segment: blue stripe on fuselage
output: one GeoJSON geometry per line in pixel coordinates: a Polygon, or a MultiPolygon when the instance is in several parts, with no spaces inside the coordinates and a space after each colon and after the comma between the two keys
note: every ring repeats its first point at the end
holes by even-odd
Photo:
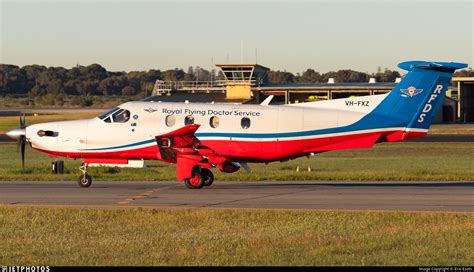
{"type": "MultiPolygon", "coordinates": [[[[388,123],[386,118],[379,117],[372,115],[371,118],[364,120],[367,116],[366,116],[359,121],[351,125],[340,127],[324,129],[306,131],[275,133],[236,133],[214,132],[209,132],[195,133],[195,137],[212,137],[235,138],[247,138],[245,139],[253,138],[257,139],[280,138],[311,136],[328,134],[349,132],[353,132],[370,129],[380,129],[394,127],[402,127],[402,122],[392,122],[388,123]],[[379,125],[376,127],[372,127],[368,124],[381,124],[383,119],[386,123],[386,125],[379,125]]],[[[84,151],[98,151],[116,149],[136,146],[150,143],[155,141],[155,139],[151,139],[147,140],[125,145],[102,148],[80,149],[84,151]]]]}
{"type": "Polygon", "coordinates": [[[149,143],[154,142],[155,142],[155,139],[148,139],[150,140],[146,140],[138,142],[125,145],[111,147],[101,148],[82,149],[79,150],[83,151],[91,151],[108,150],[122,148],[131,147],[135,146],[149,143]]]}

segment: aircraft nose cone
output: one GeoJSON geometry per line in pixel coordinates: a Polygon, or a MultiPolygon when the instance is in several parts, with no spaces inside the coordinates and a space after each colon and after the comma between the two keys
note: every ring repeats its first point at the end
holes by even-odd
{"type": "Polygon", "coordinates": [[[26,136],[26,129],[24,128],[16,128],[7,132],[6,135],[11,138],[17,140],[19,140],[21,136],[26,136]]]}

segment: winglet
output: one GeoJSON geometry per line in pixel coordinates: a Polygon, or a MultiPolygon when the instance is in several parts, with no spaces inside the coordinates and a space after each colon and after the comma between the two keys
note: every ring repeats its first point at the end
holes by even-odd
{"type": "Polygon", "coordinates": [[[182,127],[180,128],[171,132],[160,135],[155,136],[156,138],[171,137],[177,137],[182,136],[193,135],[197,130],[200,126],[199,124],[189,124],[182,127]]]}
{"type": "Polygon", "coordinates": [[[274,95],[272,95],[268,96],[262,103],[259,104],[262,105],[267,106],[271,102],[274,97],[274,95]]]}

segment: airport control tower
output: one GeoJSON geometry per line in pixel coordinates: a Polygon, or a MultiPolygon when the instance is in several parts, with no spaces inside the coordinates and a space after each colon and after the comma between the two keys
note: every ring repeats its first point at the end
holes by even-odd
{"type": "Polygon", "coordinates": [[[220,68],[225,76],[226,84],[225,83],[226,93],[226,99],[250,99],[252,96],[252,87],[255,87],[263,85],[267,83],[267,73],[270,69],[266,67],[262,66],[258,64],[216,64],[216,66],[220,68]]]}

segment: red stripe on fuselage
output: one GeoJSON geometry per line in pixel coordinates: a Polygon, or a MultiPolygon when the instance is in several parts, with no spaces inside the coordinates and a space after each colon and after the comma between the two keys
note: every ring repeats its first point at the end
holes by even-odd
{"type": "Polygon", "coordinates": [[[159,153],[157,145],[150,146],[141,148],[124,150],[119,151],[97,152],[70,152],[56,151],[46,150],[38,148],[33,147],[33,149],[55,156],[59,156],[71,158],[117,158],[140,159],[145,159],[156,160],[160,159],[159,153]]]}
{"type": "Polygon", "coordinates": [[[385,132],[378,132],[364,133],[348,135],[309,139],[264,141],[245,141],[201,140],[202,144],[207,146],[218,154],[231,160],[254,161],[271,161],[297,157],[306,155],[310,153],[327,152],[325,151],[361,148],[367,148],[372,146],[378,142],[386,142],[401,141],[407,139],[423,137],[428,133],[424,132],[385,131],[383,131],[385,132]]]}
{"type": "MultiPolygon", "coordinates": [[[[308,139],[290,140],[257,141],[219,140],[201,140],[201,143],[211,149],[217,154],[230,160],[263,161],[271,161],[303,156],[311,152],[315,153],[335,150],[371,147],[373,144],[381,142],[390,142],[423,137],[427,132],[384,131],[329,137],[308,139]]],[[[105,152],[71,152],[53,151],[36,148],[33,148],[37,150],[55,156],[60,156],[72,158],[117,158],[140,159],[161,160],[160,154],[157,145],[146,147],[119,151],[105,152]]]]}

